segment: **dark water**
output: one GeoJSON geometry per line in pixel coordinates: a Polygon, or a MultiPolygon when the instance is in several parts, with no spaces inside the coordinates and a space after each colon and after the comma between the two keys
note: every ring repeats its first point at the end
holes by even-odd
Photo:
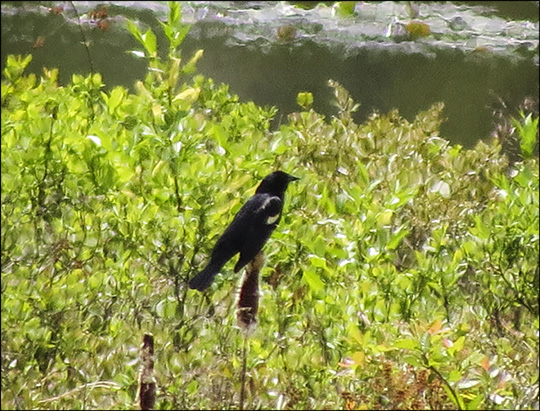
{"type": "MultiPolygon", "coordinates": [[[[513,112],[526,97],[538,98],[539,87],[538,30],[538,2],[357,2],[352,16],[340,16],[330,2],[305,10],[284,2],[183,2],[183,19],[193,25],[182,47],[185,58],[201,47],[206,52],[198,64],[198,71],[218,82],[224,82],[245,101],[252,100],[261,105],[273,105],[280,109],[276,121],[285,120],[287,114],[297,110],[296,93],[310,90],[315,96],[315,109],[327,115],[333,114],[330,89],[326,85],[328,79],[338,80],[361,105],[356,118],[360,122],[375,110],[385,113],[396,107],[408,120],[438,101],[444,102],[446,120],[441,130],[441,136],[470,147],[479,139],[488,137],[493,128],[493,111],[504,102],[513,112]],[[429,26],[431,32],[427,37],[410,39],[405,26],[412,21],[422,22],[429,26]],[[294,28],[295,35],[288,38],[278,36],[279,27],[294,28]]],[[[135,59],[128,51],[140,48],[125,29],[125,19],[129,18],[160,33],[156,18],[165,18],[167,11],[166,2],[74,2],[81,22],[69,2],[2,2],[1,64],[3,69],[7,55],[31,53],[34,58],[29,68],[30,72],[40,73],[43,66],[60,68],[59,82],[67,84],[73,73],[101,72],[108,87],[122,85],[132,89],[135,80],[145,78],[145,61],[135,59]],[[89,15],[92,10],[99,10],[107,4],[107,17],[102,19],[89,15]],[[82,43],[82,34],[89,43],[91,64],[82,43]]],[[[164,44],[162,35],[157,38],[164,44]]]]}

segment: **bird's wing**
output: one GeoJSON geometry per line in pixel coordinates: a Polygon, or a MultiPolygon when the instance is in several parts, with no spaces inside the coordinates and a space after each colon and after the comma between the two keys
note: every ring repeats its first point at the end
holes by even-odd
{"type": "Polygon", "coordinates": [[[271,232],[279,220],[281,214],[282,202],[280,198],[266,193],[262,194],[256,194],[247,201],[237,213],[232,221],[223,233],[216,243],[215,250],[228,250],[229,258],[241,249],[246,242],[251,241],[259,236],[263,238],[263,244],[267,238],[267,231],[271,232]]]}
{"type": "Polygon", "coordinates": [[[266,193],[261,193],[255,195],[249,199],[236,215],[233,224],[238,220],[243,224],[251,226],[269,225],[276,224],[280,219],[283,204],[281,197],[266,193]]]}
{"type": "Polygon", "coordinates": [[[241,232],[241,238],[239,238],[240,257],[235,267],[235,273],[255,257],[261,250],[279,221],[281,215],[282,205],[282,201],[280,197],[266,193],[260,193],[252,197],[239,212],[231,225],[231,232],[241,232]]]}

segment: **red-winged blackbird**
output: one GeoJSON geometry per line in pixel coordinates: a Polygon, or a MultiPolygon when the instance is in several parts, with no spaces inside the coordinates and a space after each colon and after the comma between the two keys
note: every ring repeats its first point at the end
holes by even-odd
{"type": "Polygon", "coordinates": [[[234,268],[235,274],[254,258],[261,250],[280,220],[283,207],[284,194],[290,182],[299,179],[281,171],[275,171],[265,177],[256,190],[255,194],[245,203],[235,216],[232,222],[218,240],[211,254],[210,260],[205,268],[189,281],[189,287],[201,291],[205,290],[212,282],[215,276],[234,255],[240,252],[240,257],[234,268]]]}

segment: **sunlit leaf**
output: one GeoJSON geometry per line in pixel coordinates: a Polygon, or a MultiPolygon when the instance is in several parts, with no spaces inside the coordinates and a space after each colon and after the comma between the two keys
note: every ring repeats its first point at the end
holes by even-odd
{"type": "Polygon", "coordinates": [[[141,36],[142,43],[146,50],[149,55],[149,56],[154,57],[157,55],[157,42],[156,37],[153,31],[149,29],[144,33],[141,36]]]}
{"type": "Polygon", "coordinates": [[[92,141],[92,142],[98,146],[100,146],[102,145],[102,141],[101,140],[98,136],[93,135],[89,135],[86,137],[92,141]]]}
{"type": "Polygon", "coordinates": [[[358,344],[363,345],[364,340],[363,335],[359,329],[355,324],[351,323],[347,325],[347,329],[349,334],[358,344]]]}
{"type": "Polygon", "coordinates": [[[485,407],[481,407],[481,403],[482,404],[485,397],[485,394],[481,393],[477,395],[474,398],[466,404],[466,409],[469,410],[476,410],[485,409],[485,407]]]}
{"type": "Polygon", "coordinates": [[[320,278],[319,275],[317,275],[315,271],[311,270],[307,269],[309,270],[304,270],[303,275],[303,277],[306,282],[313,291],[318,292],[324,290],[325,287],[324,284],[320,278]]]}
{"type": "Polygon", "coordinates": [[[404,238],[410,233],[410,230],[406,229],[402,226],[397,229],[397,230],[393,232],[391,237],[386,246],[387,250],[395,250],[399,245],[403,239],[404,238]]]}
{"type": "Polygon", "coordinates": [[[516,128],[518,132],[520,139],[520,147],[522,154],[524,158],[528,158],[533,155],[534,149],[538,142],[538,123],[539,117],[533,118],[532,112],[527,115],[521,112],[521,120],[519,120],[512,118],[512,123],[516,128]]]}
{"type": "Polygon", "coordinates": [[[393,345],[397,348],[399,348],[409,350],[418,350],[419,346],[418,342],[412,339],[403,339],[395,341],[393,345]]]}
{"type": "Polygon", "coordinates": [[[412,354],[407,354],[403,356],[403,361],[408,364],[414,367],[421,367],[424,365],[420,358],[416,355],[412,354]]]}
{"type": "Polygon", "coordinates": [[[297,104],[305,110],[309,110],[311,107],[313,103],[313,97],[312,93],[308,92],[302,92],[297,94],[297,104]]]}
{"type": "Polygon", "coordinates": [[[460,380],[462,376],[460,372],[457,370],[451,370],[448,377],[449,382],[456,382],[460,380]]]}
{"type": "Polygon", "coordinates": [[[309,256],[309,258],[310,264],[317,268],[322,268],[327,269],[327,264],[325,259],[313,254],[309,256]]]}

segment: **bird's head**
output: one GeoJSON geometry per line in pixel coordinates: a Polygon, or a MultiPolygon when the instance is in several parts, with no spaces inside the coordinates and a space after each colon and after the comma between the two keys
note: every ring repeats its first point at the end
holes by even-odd
{"type": "Polygon", "coordinates": [[[266,176],[259,185],[255,193],[269,193],[279,195],[283,194],[287,188],[289,183],[293,181],[298,180],[299,178],[286,173],[282,171],[274,171],[266,176]]]}

